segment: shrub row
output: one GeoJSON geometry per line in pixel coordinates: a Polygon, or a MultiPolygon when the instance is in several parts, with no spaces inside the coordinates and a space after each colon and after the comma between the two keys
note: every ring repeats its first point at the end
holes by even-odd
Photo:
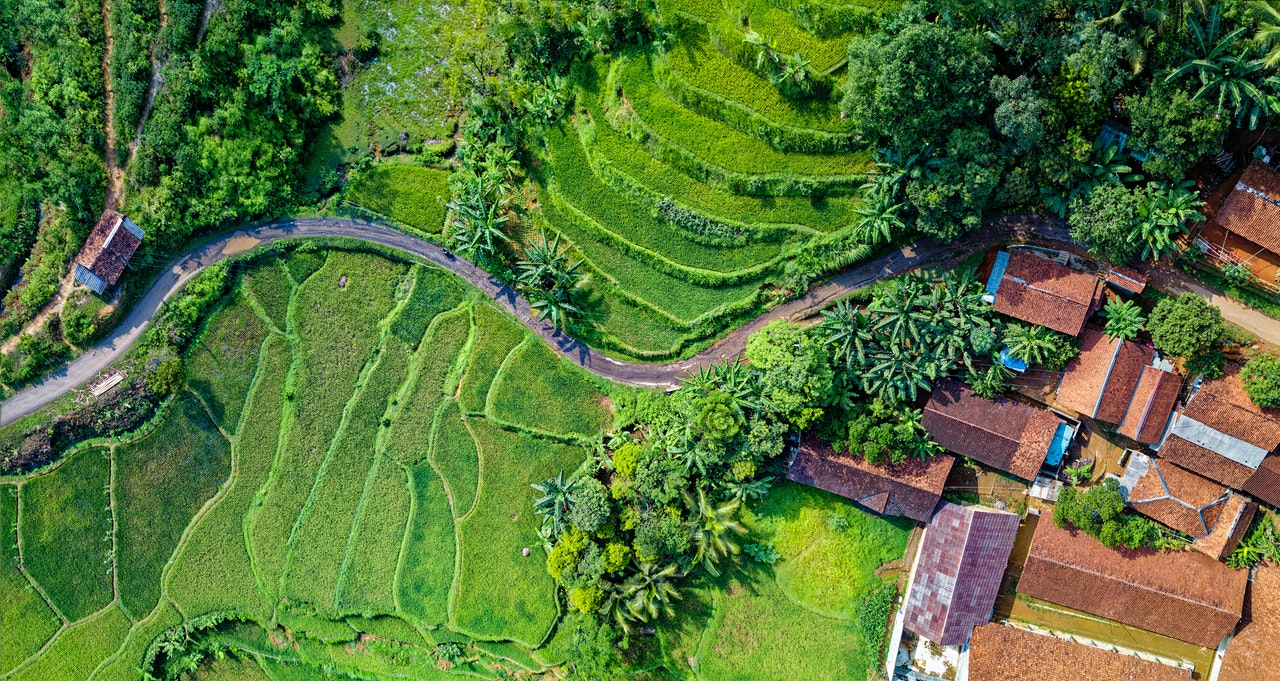
{"type": "MultiPolygon", "coordinates": [[[[751,174],[730,170],[706,160],[688,149],[673,142],[656,131],[622,100],[622,88],[619,84],[620,69],[628,62],[619,61],[611,68],[602,105],[614,127],[626,133],[642,145],[654,157],[678,169],[693,178],[732,193],[759,196],[803,196],[807,197],[850,194],[865,180],[862,174],[837,175],[781,173],[751,174]]],[[[724,136],[713,131],[694,131],[695,134],[701,132],[713,139],[724,136]]],[[[643,98],[644,94],[628,93],[633,103],[643,98]]],[[[766,163],[770,160],[753,153],[757,161],[766,163]]],[[[657,96],[666,98],[658,91],[657,96]]],[[[683,125],[690,121],[679,121],[683,125]]]]}
{"type": "Polygon", "coordinates": [[[860,5],[848,5],[830,4],[800,0],[767,0],[770,4],[791,14],[802,28],[818,37],[829,38],[849,33],[868,34],[874,31],[878,26],[881,14],[876,8],[860,5]]]}
{"type": "Polygon", "coordinates": [[[706,240],[711,243],[720,243],[728,245],[740,245],[746,243],[746,231],[723,222],[712,219],[685,208],[667,197],[663,197],[656,205],[657,212],[663,218],[688,232],[693,236],[706,240]]]}
{"type": "Polygon", "coordinates": [[[758,139],[781,151],[816,154],[848,152],[856,145],[853,133],[836,133],[779,124],[743,104],[690,84],[672,68],[666,57],[655,58],[653,70],[656,83],[671,99],[707,117],[718,120],[735,129],[758,139]]]}

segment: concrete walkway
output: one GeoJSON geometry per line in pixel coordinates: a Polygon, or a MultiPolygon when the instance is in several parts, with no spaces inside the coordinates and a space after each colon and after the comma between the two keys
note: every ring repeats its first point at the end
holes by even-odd
{"type": "MultiPolygon", "coordinates": [[[[0,426],[8,424],[39,409],[95,377],[126,352],[139,337],[162,304],[205,267],[262,244],[297,237],[348,237],[396,249],[419,261],[444,267],[467,280],[575,363],[607,379],[636,386],[674,388],[689,371],[740,355],[750,335],[775,319],[802,320],[813,316],[833,301],[857,289],[935,261],[954,261],[1003,241],[1037,242],[1075,250],[1064,223],[1049,216],[994,217],[959,243],[945,244],[926,238],[851,269],[792,300],[770,309],[690,359],[661,364],[626,362],[610,358],[537,319],[531,307],[520,295],[465,259],[446,257],[440,246],[382,225],[340,218],[308,218],[268,223],[231,233],[191,251],[165,270],[126,318],[103,342],[41,381],[15,394],[0,406],[0,426]]],[[[1231,320],[1269,340],[1280,343],[1280,322],[1255,312],[1241,321],[1231,320]]]]}

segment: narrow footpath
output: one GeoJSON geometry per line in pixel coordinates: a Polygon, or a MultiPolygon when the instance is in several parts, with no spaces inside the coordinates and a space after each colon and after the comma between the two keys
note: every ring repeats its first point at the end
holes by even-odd
{"type": "MultiPolygon", "coordinates": [[[[163,272],[127,317],[105,340],[88,352],[0,404],[0,425],[6,425],[39,409],[95,377],[130,348],[165,301],[204,268],[230,256],[283,239],[310,237],[342,237],[356,239],[398,250],[419,261],[433,263],[462,277],[548,342],[564,356],[603,378],[631,385],[673,388],[687,372],[740,355],[750,335],[777,318],[798,321],[812,317],[833,301],[856,290],[933,262],[953,262],[1003,241],[1038,243],[1083,253],[1072,241],[1063,221],[1048,216],[1020,215],[989,218],[980,229],[965,236],[963,243],[941,244],[927,237],[852,268],[800,296],[768,310],[750,322],[735,329],[706,350],[688,359],[660,364],[621,361],[604,355],[538,319],[529,304],[515,291],[465,259],[447,257],[439,246],[386,226],[342,218],[305,218],[268,223],[236,231],[192,250],[163,272]]],[[[1161,270],[1157,284],[1176,291],[1193,290],[1223,308],[1225,318],[1271,343],[1280,344],[1280,321],[1245,307],[1198,284],[1171,280],[1161,270]]]]}

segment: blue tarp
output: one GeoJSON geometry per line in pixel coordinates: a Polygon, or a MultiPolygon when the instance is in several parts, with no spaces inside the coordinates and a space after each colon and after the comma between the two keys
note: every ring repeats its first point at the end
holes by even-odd
{"type": "Polygon", "coordinates": [[[997,253],[991,274],[986,284],[985,292],[993,297],[995,296],[1005,272],[1009,259],[1009,252],[1001,251],[997,253]]]}
{"type": "Polygon", "coordinates": [[[1024,373],[1027,368],[1026,361],[1014,358],[1010,355],[1007,346],[1001,350],[999,357],[1002,364],[1008,368],[1019,373],[1024,373]]]}
{"type": "Polygon", "coordinates": [[[1051,466],[1055,467],[1061,464],[1067,448],[1069,445],[1073,434],[1071,426],[1065,422],[1059,424],[1049,448],[1045,463],[1051,466]]]}

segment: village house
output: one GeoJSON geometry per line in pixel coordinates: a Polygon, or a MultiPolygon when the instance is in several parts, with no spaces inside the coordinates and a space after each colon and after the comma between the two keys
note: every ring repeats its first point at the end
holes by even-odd
{"type": "Polygon", "coordinates": [[[1130,681],[1187,681],[1192,678],[1192,671],[1145,659],[1003,624],[993,623],[978,627],[973,633],[967,661],[968,681],[1080,681],[1085,680],[1130,681]]]}
{"type": "Polygon", "coordinates": [[[990,621],[996,600],[1021,519],[1017,514],[979,506],[964,506],[943,502],[926,528],[912,582],[906,597],[904,627],[940,645],[963,646],[968,642],[974,628],[990,621]]]}
{"type": "Polygon", "coordinates": [[[1217,681],[1255,681],[1272,678],[1280,671],[1280,619],[1280,566],[1264,563],[1257,568],[1251,582],[1249,603],[1244,622],[1228,646],[1217,677],[1217,681]]]}
{"type": "Polygon", "coordinates": [[[1168,433],[1158,448],[1161,457],[1198,474],[1273,505],[1280,505],[1280,457],[1273,454],[1280,445],[1280,410],[1258,408],[1244,391],[1238,364],[1228,363],[1221,378],[1202,381],[1180,413],[1176,414],[1168,433]]]}
{"type": "Polygon", "coordinates": [[[1280,254],[1280,174],[1255,158],[1244,171],[1214,217],[1213,224],[1223,232],[1222,237],[1209,236],[1214,247],[1228,246],[1232,252],[1242,254],[1267,252],[1271,254],[1280,254]]]}
{"type": "Polygon", "coordinates": [[[993,304],[996,311],[1017,319],[1046,327],[1074,337],[1078,335],[1100,304],[1103,288],[1097,276],[1079,271],[1025,251],[1000,252],[997,256],[986,285],[986,299],[993,304]]]}
{"type": "Polygon", "coordinates": [[[144,232],[128,218],[113,210],[108,209],[103,212],[74,261],[74,279],[99,295],[115,286],[145,236],[144,232]]]}
{"type": "Polygon", "coordinates": [[[1257,504],[1221,485],[1169,462],[1135,452],[1130,456],[1124,480],[1135,480],[1126,490],[1128,503],[1131,508],[1159,522],[1192,538],[1194,548],[1217,560],[1223,559],[1233,551],[1247,530],[1257,510],[1257,504]]]}
{"type": "Polygon", "coordinates": [[[1181,388],[1181,379],[1167,362],[1160,361],[1152,349],[1134,342],[1108,338],[1098,330],[1086,329],[1081,337],[1081,353],[1067,365],[1057,391],[1055,405],[1105,423],[1118,424],[1120,433],[1144,444],[1157,445],[1164,433],[1181,388]]]}
{"type": "Polygon", "coordinates": [[[1049,510],[1040,517],[1017,591],[1021,594],[1207,648],[1217,648],[1242,617],[1249,572],[1233,569],[1197,551],[1160,552],[1153,549],[1108,548],[1082,532],[1057,527],[1049,510]]]}
{"type": "Polygon", "coordinates": [[[804,435],[787,471],[787,479],[843,496],[876,513],[888,516],[905,516],[925,523],[930,519],[941,498],[944,486],[954,461],[950,455],[936,455],[924,460],[913,459],[898,465],[868,463],[864,458],[835,452],[831,446],[812,434],[804,435]]]}
{"type": "Polygon", "coordinates": [[[1060,463],[1073,434],[1071,426],[1049,412],[1006,398],[986,399],[979,396],[962,383],[944,378],[938,382],[924,408],[921,423],[933,441],[948,450],[1026,480],[1033,480],[1046,460],[1052,465],[1060,463]]]}

